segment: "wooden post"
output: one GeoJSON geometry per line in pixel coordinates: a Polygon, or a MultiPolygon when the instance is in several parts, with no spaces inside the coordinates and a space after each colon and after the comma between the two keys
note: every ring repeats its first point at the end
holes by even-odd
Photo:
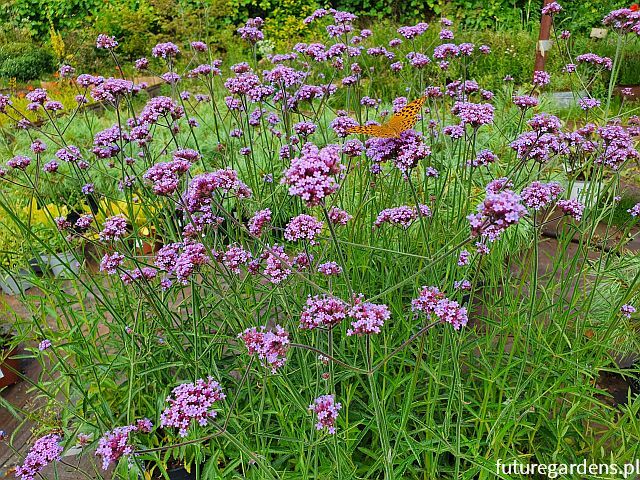
{"type": "MultiPolygon", "coordinates": [[[[549,15],[542,15],[541,20],[539,36],[536,46],[536,51],[534,71],[544,71],[545,67],[546,55],[548,42],[550,38],[550,34],[552,22],[552,17],[549,15]]],[[[553,0],[544,0],[544,7],[553,2],[553,0]]]]}

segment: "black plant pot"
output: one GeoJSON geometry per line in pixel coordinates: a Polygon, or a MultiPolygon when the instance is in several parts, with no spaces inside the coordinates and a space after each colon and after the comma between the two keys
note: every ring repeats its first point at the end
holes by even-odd
{"type": "Polygon", "coordinates": [[[184,467],[179,467],[174,469],[168,470],[168,475],[171,480],[196,480],[195,470],[192,470],[190,474],[184,467]]]}

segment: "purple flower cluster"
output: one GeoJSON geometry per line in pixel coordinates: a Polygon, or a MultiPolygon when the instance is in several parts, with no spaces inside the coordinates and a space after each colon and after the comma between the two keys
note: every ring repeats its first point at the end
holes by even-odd
{"type": "Polygon", "coordinates": [[[342,171],[343,167],[340,163],[340,147],[336,145],[329,145],[321,149],[311,143],[307,143],[302,147],[300,156],[293,159],[290,166],[284,173],[283,183],[289,186],[289,194],[293,196],[300,196],[307,206],[316,206],[322,204],[325,198],[333,193],[338,189],[339,185],[334,177],[342,171]]]}
{"type": "Polygon", "coordinates": [[[451,109],[451,113],[459,117],[462,126],[470,125],[475,128],[484,125],[493,123],[494,107],[491,103],[477,103],[457,101],[451,109]]]}
{"type": "Polygon", "coordinates": [[[628,130],[621,126],[613,124],[597,128],[597,132],[602,141],[596,161],[596,163],[600,163],[608,166],[613,169],[618,169],[627,161],[640,158],[640,154],[634,147],[634,142],[628,130]]]}
{"type": "Polygon", "coordinates": [[[406,229],[417,219],[421,216],[426,217],[431,217],[432,213],[428,206],[424,205],[420,205],[420,211],[414,206],[403,206],[388,208],[381,211],[378,215],[374,223],[374,228],[377,228],[386,223],[396,226],[400,226],[405,229],[406,229]]]}
{"type": "Polygon", "coordinates": [[[353,217],[346,211],[334,206],[330,209],[328,213],[328,217],[330,222],[335,225],[339,225],[343,226],[347,224],[353,217]]]}
{"type": "Polygon", "coordinates": [[[603,22],[604,25],[614,30],[620,34],[626,34],[633,33],[640,36],[640,10],[635,10],[628,8],[621,8],[623,9],[614,10],[604,17],[603,22]]]}
{"type": "Polygon", "coordinates": [[[514,96],[512,100],[514,104],[523,110],[535,107],[540,103],[536,97],[525,95],[521,95],[519,96],[514,96]]]}
{"type": "Polygon", "coordinates": [[[152,55],[157,58],[161,58],[165,59],[175,57],[181,52],[178,46],[171,42],[166,42],[164,43],[159,43],[154,46],[152,50],[152,55]]]}
{"type": "Polygon", "coordinates": [[[383,304],[375,304],[363,301],[363,294],[354,298],[354,303],[348,312],[348,316],[352,319],[351,328],[347,330],[347,336],[359,335],[379,334],[385,321],[389,319],[391,315],[389,308],[383,304]]]}
{"type": "Polygon", "coordinates": [[[216,417],[217,413],[213,408],[216,402],[221,401],[226,398],[219,383],[210,376],[206,379],[198,379],[193,383],[184,383],[174,388],[166,400],[169,406],[163,411],[160,417],[160,426],[178,428],[180,437],[185,437],[191,424],[195,420],[202,426],[206,425],[209,420],[216,417]]]}
{"type": "Polygon", "coordinates": [[[96,41],[96,47],[100,49],[114,49],[118,46],[118,42],[116,41],[115,37],[104,34],[99,34],[96,41]]]}
{"type": "Polygon", "coordinates": [[[211,204],[214,195],[218,195],[220,200],[225,195],[231,193],[240,199],[248,198],[253,194],[247,185],[239,179],[237,172],[230,168],[205,173],[194,177],[191,181],[184,196],[184,203],[188,211],[192,213],[199,211],[211,204]]]}
{"type": "Polygon", "coordinates": [[[405,38],[408,39],[413,39],[424,34],[427,30],[430,25],[424,22],[420,22],[414,26],[403,26],[398,28],[397,32],[405,38]]]}
{"type": "Polygon", "coordinates": [[[412,310],[421,312],[427,315],[435,314],[441,321],[450,323],[456,331],[465,326],[468,322],[467,309],[460,306],[458,302],[450,300],[436,287],[432,286],[423,286],[417,298],[412,300],[412,310]]]}
{"type": "Polygon", "coordinates": [[[129,444],[129,434],[136,431],[137,427],[133,425],[115,427],[112,431],[108,431],[100,438],[98,446],[94,455],[101,457],[103,470],[107,470],[110,464],[117,462],[121,457],[131,455],[134,451],[134,447],[129,444]]]}
{"type": "Polygon", "coordinates": [[[554,1],[544,6],[541,11],[542,15],[548,15],[552,16],[562,11],[563,9],[561,5],[557,2],[554,1]]]}
{"type": "Polygon", "coordinates": [[[526,206],[535,210],[539,210],[547,206],[559,196],[564,190],[560,184],[556,182],[543,183],[538,181],[533,181],[531,184],[522,190],[521,195],[523,201],[526,206]]]}
{"type": "Polygon", "coordinates": [[[25,170],[31,163],[31,159],[28,157],[22,155],[18,155],[7,161],[7,166],[11,168],[21,170],[25,170]]]}
{"type": "Polygon", "coordinates": [[[328,329],[332,328],[343,321],[347,316],[348,305],[340,299],[332,296],[321,296],[317,295],[313,297],[309,296],[300,317],[300,328],[311,330],[317,328],[324,328],[328,329]]]}
{"type": "Polygon", "coordinates": [[[191,166],[190,161],[179,159],[168,162],[161,162],[154,165],[143,175],[143,178],[152,182],[152,186],[154,193],[165,196],[173,193],[178,189],[180,178],[191,166]]]}
{"type": "Polygon", "coordinates": [[[472,160],[467,160],[467,165],[476,167],[483,166],[487,166],[493,163],[499,159],[494,153],[487,149],[483,149],[477,153],[476,158],[472,160]]]}
{"type": "Polygon", "coordinates": [[[267,224],[271,222],[271,210],[268,208],[256,212],[253,216],[248,222],[248,229],[250,234],[256,237],[260,237],[264,231],[267,224]]]}
{"type": "Polygon", "coordinates": [[[534,73],[533,80],[533,84],[538,87],[543,87],[550,83],[551,78],[550,74],[544,71],[540,70],[535,70],[534,73]]]}
{"type": "Polygon", "coordinates": [[[636,217],[640,216],[640,203],[636,203],[633,207],[627,210],[627,211],[632,217],[636,217]]]}
{"type": "Polygon", "coordinates": [[[123,264],[125,258],[121,253],[115,252],[110,254],[108,253],[104,255],[101,261],[99,266],[100,270],[112,275],[116,273],[118,268],[123,264]]]}
{"type": "Polygon", "coordinates": [[[106,219],[103,225],[103,230],[99,233],[101,241],[112,241],[119,240],[122,236],[126,234],[128,225],[126,218],[122,215],[117,215],[106,218],[106,219]]]}
{"type": "Polygon", "coordinates": [[[251,43],[255,43],[264,39],[264,35],[260,29],[261,29],[264,23],[263,18],[258,17],[247,20],[246,25],[237,29],[237,33],[241,36],[242,39],[247,41],[251,43]]]}
{"type": "Polygon", "coordinates": [[[563,213],[572,217],[579,222],[581,220],[585,207],[586,206],[574,198],[569,200],[558,200],[557,205],[563,213]]]}
{"type": "Polygon", "coordinates": [[[472,235],[476,236],[480,235],[490,241],[496,241],[504,231],[511,225],[518,223],[520,219],[527,214],[527,210],[521,203],[521,197],[508,189],[504,189],[498,192],[487,192],[485,199],[477,208],[478,213],[469,215],[468,218],[471,228],[472,235]]]}
{"type": "Polygon", "coordinates": [[[608,57],[601,57],[596,54],[592,53],[583,54],[579,55],[574,59],[578,63],[585,63],[598,66],[610,71],[612,70],[613,64],[612,59],[608,57]]]}
{"type": "Polygon", "coordinates": [[[278,285],[287,278],[292,273],[290,261],[289,257],[285,254],[283,246],[275,245],[272,247],[267,247],[262,256],[265,261],[266,265],[262,273],[268,278],[271,283],[278,285]]]}
{"type": "Polygon", "coordinates": [[[45,466],[52,462],[60,459],[64,448],[60,445],[61,437],[56,434],[48,434],[36,440],[26,456],[22,465],[16,467],[15,472],[16,476],[22,480],[33,480],[45,466]]]}
{"type": "Polygon", "coordinates": [[[519,135],[517,139],[510,143],[510,147],[515,150],[517,154],[517,158],[522,160],[531,159],[542,163],[546,163],[555,155],[569,153],[568,145],[556,134],[545,133],[541,134],[533,131],[528,131],[519,135]]]}
{"type": "Polygon", "coordinates": [[[622,315],[631,320],[631,316],[637,311],[635,307],[629,304],[626,304],[621,306],[620,311],[622,315]]]}
{"type": "Polygon", "coordinates": [[[317,271],[322,274],[326,276],[338,276],[343,272],[342,267],[333,261],[329,261],[318,265],[317,271]]]}
{"type": "Polygon", "coordinates": [[[339,413],[339,411],[342,407],[340,403],[336,403],[334,395],[322,395],[314,400],[314,402],[309,406],[309,410],[314,412],[317,416],[318,423],[316,425],[317,430],[326,429],[331,434],[335,434],[336,430],[335,427],[335,423],[339,413]]]}
{"type": "Polygon", "coordinates": [[[238,336],[244,343],[250,355],[256,354],[264,367],[269,368],[273,374],[285,364],[290,341],[288,332],[280,325],[276,325],[274,330],[266,330],[265,326],[258,328],[254,327],[248,328],[238,336]]]}
{"type": "Polygon", "coordinates": [[[225,266],[233,273],[240,274],[241,271],[239,267],[248,263],[251,261],[252,257],[251,253],[240,247],[236,245],[230,245],[222,256],[222,261],[225,266]]]}
{"type": "Polygon", "coordinates": [[[311,245],[318,243],[314,240],[321,232],[324,225],[323,222],[310,215],[302,214],[291,219],[285,228],[284,237],[290,241],[295,241],[303,239],[309,241],[311,245]]]}

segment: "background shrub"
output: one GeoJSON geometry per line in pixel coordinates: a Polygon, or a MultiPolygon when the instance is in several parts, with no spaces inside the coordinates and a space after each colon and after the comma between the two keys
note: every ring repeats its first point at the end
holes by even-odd
{"type": "Polygon", "coordinates": [[[30,44],[17,43],[3,46],[0,50],[0,77],[9,78],[15,78],[21,81],[26,81],[36,79],[55,70],[55,58],[51,52],[43,48],[36,47],[30,44]]]}

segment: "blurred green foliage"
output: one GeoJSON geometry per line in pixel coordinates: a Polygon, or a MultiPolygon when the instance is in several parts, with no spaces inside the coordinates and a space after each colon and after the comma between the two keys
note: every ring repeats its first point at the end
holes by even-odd
{"type": "Polygon", "coordinates": [[[0,77],[11,78],[15,78],[20,81],[26,81],[36,79],[55,70],[55,60],[54,56],[49,49],[42,48],[32,43],[10,43],[0,47],[0,77]]]}
{"type": "MultiPolygon", "coordinates": [[[[457,29],[456,42],[469,41],[489,44],[496,54],[486,57],[470,68],[470,74],[488,88],[499,84],[507,73],[521,83],[529,78],[539,23],[542,0],[407,0],[402,2],[385,0],[233,0],[1,0],[0,5],[0,43],[24,54],[13,57],[0,72],[0,77],[26,80],[38,78],[51,69],[48,54],[23,50],[24,46],[36,44],[49,37],[50,27],[60,32],[68,57],[64,59],[83,71],[104,73],[107,57],[106,53],[93,48],[98,32],[113,35],[120,41],[119,54],[128,60],[149,54],[150,47],[158,42],[171,41],[182,44],[197,39],[207,41],[216,56],[240,57],[244,47],[233,31],[248,18],[258,16],[265,18],[264,33],[270,44],[286,47],[305,39],[316,26],[308,27],[301,21],[319,6],[332,7],[356,13],[360,18],[360,26],[373,27],[382,45],[393,37],[398,23],[413,24],[423,20],[434,22],[441,15],[454,20],[457,29]]],[[[599,2],[561,2],[565,10],[555,18],[557,31],[566,28],[572,31],[572,51],[582,53],[592,51],[600,55],[612,56],[616,46],[608,39],[597,41],[587,39],[590,28],[601,25],[601,18],[611,10],[625,6],[625,0],[603,0],[599,2]]],[[[639,83],[640,51],[636,46],[627,50],[625,63],[620,74],[620,84],[639,83]]],[[[564,60],[553,50],[549,61],[553,67],[561,68],[564,60]]],[[[571,88],[556,77],[554,88],[561,89],[571,88]]],[[[431,28],[430,33],[437,42],[437,28],[431,28]]]]}

